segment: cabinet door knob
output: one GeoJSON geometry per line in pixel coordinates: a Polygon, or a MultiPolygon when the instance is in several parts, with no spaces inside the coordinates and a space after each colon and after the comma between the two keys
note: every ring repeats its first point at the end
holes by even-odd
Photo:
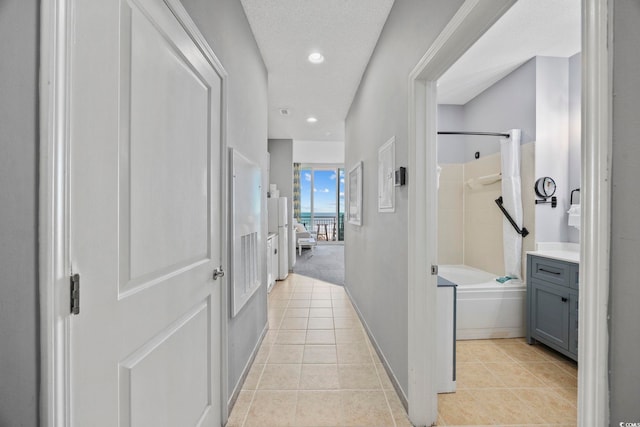
{"type": "Polygon", "coordinates": [[[566,302],[569,300],[565,297],[562,297],[561,300],[562,302],[566,302]]]}

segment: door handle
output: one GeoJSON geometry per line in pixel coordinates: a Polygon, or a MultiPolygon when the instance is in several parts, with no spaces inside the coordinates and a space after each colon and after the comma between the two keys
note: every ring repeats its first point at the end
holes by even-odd
{"type": "Polygon", "coordinates": [[[213,280],[217,280],[220,277],[222,277],[226,274],[225,273],[222,266],[219,267],[221,268],[218,268],[214,269],[213,274],[213,280]]]}

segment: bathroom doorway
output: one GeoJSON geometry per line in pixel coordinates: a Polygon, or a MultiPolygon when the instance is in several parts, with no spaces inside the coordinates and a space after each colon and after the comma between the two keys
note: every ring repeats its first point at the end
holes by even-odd
{"type": "MultiPolygon", "coordinates": [[[[436,171],[438,152],[436,145],[438,83],[443,74],[442,70],[447,68],[483,34],[493,18],[486,18],[493,13],[496,21],[514,2],[506,2],[489,6],[479,6],[468,2],[460,10],[460,15],[451,21],[451,28],[445,30],[410,76],[410,92],[413,96],[410,105],[410,158],[417,160],[409,169],[414,171],[414,186],[410,199],[415,199],[415,217],[410,216],[408,225],[416,230],[416,237],[410,237],[409,281],[417,286],[410,286],[410,319],[424,320],[428,334],[423,342],[425,328],[414,327],[410,324],[410,370],[418,369],[417,380],[426,379],[425,384],[434,384],[428,365],[419,361],[417,349],[426,349],[425,345],[434,340],[436,331],[428,326],[434,315],[417,313],[434,302],[435,287],[423,287],[422,280],[435,285],[435,278],[429,280],[428,265],[438,266],[438,242],[429,241],[430,230],[437,230],[437,203],[428,203],[437,200],[436,171]],[[417,172],[425,165],[434,165],[423,169],[424,173],[417,172]],[[425,259],[431,261],[425,266],[420,264],[425,259]],[[427,225],[424,231],[421,221],[427,225]],[[427,203],[422,205],[426,195],[427,203]]],[[[579,333],[583,348],[589,343],[587,350],[580,353],[580,361],[592,366],[596,360],[605,368],[596,370],[580,370],[581,390],[580,418],[588,423],[600,424],[602,414],[606,414],[606,382],[600,383],[598,379],[606,378],[606,339],[597,332],[606,322],[606,311],[600,310],[594,304],[597,299],[606,296],[607,280],[603,275],[607,269],[596,261],[607,254],[607,243],[598,239],[601,249],[591,237],[583,243],[581,259],[588,264],[581,266],[594,275],[588,278],[583,276],[581,286],[584,293],[580,295],[581,319],[589,308],[594,320],[582,325],[579,333]],[[597,282],[596,278],[603,278],[604,282],[597,282]]],[[[606,129],[608,125],[606,112],[602,112],[595,100],[606,96],[606,84],[598,85],[607,69],[601,66],[599,58],[606,58],[606,32],[599,32],[606,24],[605,6],[596,1],[584,1],[584,32],[592,37],[584,37],[585,55],[585,93],[589,95],[580,102],[586,113],[591,111],[595,119],[595,123],[582,123],[581,127],[584,140],[581,145],[589,150],[582,158],[592,160],[585,163],[580,176],[601,175],[600,164],[607,150],[596,149],[606,134],[597,130],[602,126],[606,129]]],[[[418,384],[409,393],[409,410],[413,422],[429,422],[438,416],[427,407],[424,412],[412,407],[413,396],[429,396],[429,387],[425,389],[418,384]]],[[[607,235],[607,227],[598,225],[608,218],[608,209],[595,206],[587,213],[583,211],[582,224],[607,235]]],[[[581,179],[583,197],[602,195],[608,200],[608,187],[581,179]]],[[[503,111],[509,112],[510,103],[502,103],[503,111]]],[[[572,188],[567,184],[564,191],[571,192],[572,188]]],[[[528,348],[527,343],[513,343],[528,348]]],[[[520,90],[516,89],[512,96],[517,96],[520,90]]],[[[510,125],[500,129],[508,129],[516,126],[510,125]]],[[[435,401],[430,409],[438,407],[435,401]]]]}

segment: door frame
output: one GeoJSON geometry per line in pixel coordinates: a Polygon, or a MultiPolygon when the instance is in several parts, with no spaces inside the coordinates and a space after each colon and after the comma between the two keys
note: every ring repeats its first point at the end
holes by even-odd
{"type": "MultiPolygon", "coordinates": [[[[466,0],[409,75],[409,169],[412,173],[412,184],[409,188],[409,229],[414,231],[408,236],[409,250],[408,269],[409,281],[408,335],[409,341],[409,416],[415,426],[430,425],[437,420],[436,364],[435,345],[437,328],[435,314],[436,276],[431,275],[430,265],[437,265],[437,213],[436,157],[437,151],[437,81],[458,58],[514,4],[516,0],[498,0],[490,2],[479,0],[466,0]]],[[[609,408],[608,385],[608,334],[607,311],[609,288],[610,204],[611,99],[609,38],[610,17],[608,0],[582,0],[582,68],[582,161],[581,184],[583,199],[583,213],[581,231],[581,293],[579,312],[581,350],[579,356],[578,391],[578,425],[607,425],[609,408]]]]}
{"type": "MultiPolygon", "coordinates": [[[[70,88],[72,82],[70,74],[71,48],[73,41],[73,0],[42,0],[40,18],[39,135],[40,144],[39,167],[39,244],[40,362],[40,422],[43,427],[55,427],[70,426],[71,393],[70,386],[70,350],[69,279],[71,272],[69,257],[70,216],[69,205],[70,189],[68,180],[70,168],[69,152],[70,88]]],[[[220,177],[221,219],[220,228],[221,262],[226,266],[228,261],[227,240],[228,217],[227,136],[227,72],[179,0],[163,0],[221,79],[221,116],[220,177]]],[[[222,426],[228,418],[227,356],[228,340],[228,282],[224,277],[221,281],[221,329],[220,334],[221,368],[221,402],[222,426]]]]}

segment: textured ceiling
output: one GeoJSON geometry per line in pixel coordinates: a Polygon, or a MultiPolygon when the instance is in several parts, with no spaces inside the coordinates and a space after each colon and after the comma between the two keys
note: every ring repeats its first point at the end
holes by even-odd
{"type": "Polygon", "coordinates": [[[288,138],[306,140],[344,140],[344,121],[349,108],[394,0],[241,0],[244,9],[267,68],[269,77],[269,138],[288,138]],[[306,59],[312,51],[320,51],[326,59],[322,64],[314,65],[306,59]],[[315,116],[319,121],[312,124],[305,122],[308,116],[315,116]],[[282,116],[279,111],[282,107],[290,110],[290,116],[282,116]]]}
{"type": "Polygon", "coordinates": [[[535,56],[569,57],[581,51],[581,0],[518,0],[493,27],[492,27],[453,65],[438,82],[438,101],[442,104],[465,104],[480,93],[530,59],[535,56]]]}

